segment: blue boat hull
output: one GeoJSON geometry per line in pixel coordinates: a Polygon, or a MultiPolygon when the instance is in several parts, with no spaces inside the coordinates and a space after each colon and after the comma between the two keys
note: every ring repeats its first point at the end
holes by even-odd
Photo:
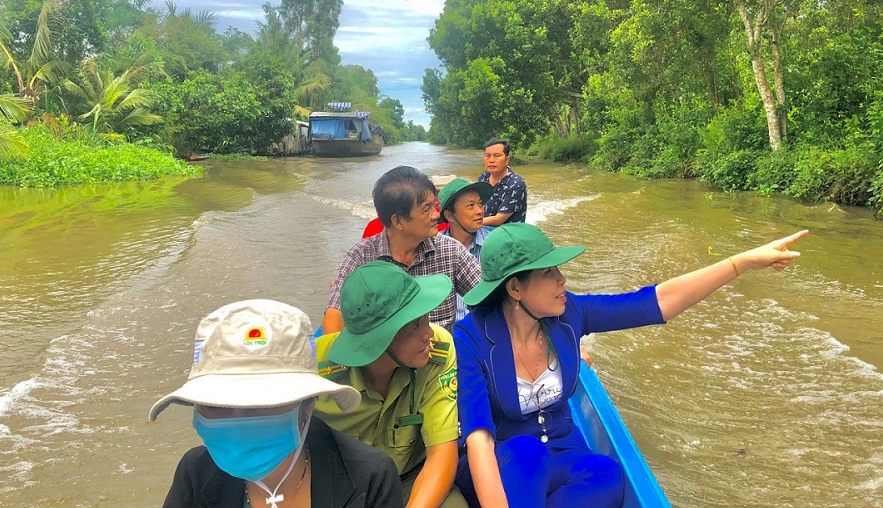
{"type": "Polygon", "coordinates": [[[623,468],[625,479],[625,495],[623,508],[671,508],[671,505],[648,466],[595,372],[582,363],[576,394],[569,400],[575,424],[583,434],[589,446],[594,452],[607,455],[618,461],[623,468]]]}

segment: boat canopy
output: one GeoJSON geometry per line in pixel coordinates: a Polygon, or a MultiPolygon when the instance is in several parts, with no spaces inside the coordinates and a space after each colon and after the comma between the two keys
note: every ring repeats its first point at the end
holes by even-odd
{"type": "Polygon", "coordinates": [[[352,106],[351,102],[329,102],[326,106],[328,111],[342,112],[350,110],[352,106]]]}
{"type": "Polygon", "coordinates": [[[364,112],[364,116],[357,114],[363,112],[357,112],[353,113],[340,114],[326,113],[314,113],[310,115],[310,122],[311,138],[316,139],[358,139],[362,142],[367,143],[371,141],[371,134],[369,125],[367,119],[368,114],[364,112]]]}

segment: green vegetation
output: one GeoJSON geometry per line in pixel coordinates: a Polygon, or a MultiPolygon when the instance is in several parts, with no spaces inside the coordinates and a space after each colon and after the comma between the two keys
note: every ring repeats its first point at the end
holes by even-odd
{"type": "Polygon", "coordinates": [[[292,131],[296,122],[331,101],[349,101],[359,109],[371,112],[371,119],[385,129],[389,143],[421,139],[426,135],[422,127],[404,123],[402,103],[380,93],[374,73],[357,65],[342,65],[333,41],[343,0],[283,0],[278,5],[264,4],[265,20],[258,23],[255,37],[230,27],[222,34],[215,32],[216,16],[206,11],[179,10],[172,0],[166,0],[163,10],[150,9],[145,1],[103,0],[2,0],[0,7],[0,133],[0,182],[29,186],[48,186],[90,181],[153,178],[166,174],[198,174],[200,168],[173,161],[171,156],[198,153],[268,155],[271,145],[292,131]]]}
{"type": "Polygon", "coordinates": [[[21,133],[24,140],[30,147],[32,156],[0,159],[0,183],[29,187],[46,187],[104,181],[146,180],[168,175],[194,176],[201,173],[201,168],[186,163],[160,151],[130,143],[109,141],[95,136],[87,135],[76,137],[58,136],[45,127],[39,126],[25,129],[21,133]]]}
{"type": "Polygon", "coordinates": [[[476,148],[492,136],[508,137],[525,152],[554,160],[584,161],[588,166],[653,178],[697,177],[723,189],[780,192],[811,201],[828,200],[883,210],[883,4],[874,0],[808,2],[801,0],[657,0],[449,0],[428,40],[445,68],[426,70],[422,88],[428,111],[433,114],[429,141],[476,148]]]}

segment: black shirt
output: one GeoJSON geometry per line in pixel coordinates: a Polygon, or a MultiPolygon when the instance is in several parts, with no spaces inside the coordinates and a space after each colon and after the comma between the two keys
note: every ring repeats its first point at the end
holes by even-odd
{"type": "MultiPolygon", "coordinates": [[[[311,506],[322,508],[354,508],[375,507],[404,508],[401,484],[394,462],[384,453],[330,428],[322,420],[313,416],[306,440],[312,458],[311,506]]],[[[163,508],[242,508],[245,500],[245,480],[233,477],[218,468],[203,445],[188,451],[182,458],[177,467],[172,485],[164,503],[163,508]]]]}
{"type": "MultiPolygon", "coordinates": [[[[502,213],[508,213],[512,214],[504,223],[525,222],[527,207],[527,190],[525,180],[510,169],[508,174],[499,181],[493,188],[493,193],[484,205],[485,215],[489,217],[502,213]]],[[[479,182],[489,182],[490,172],[484,171],[478,178],[479,182]]]]}

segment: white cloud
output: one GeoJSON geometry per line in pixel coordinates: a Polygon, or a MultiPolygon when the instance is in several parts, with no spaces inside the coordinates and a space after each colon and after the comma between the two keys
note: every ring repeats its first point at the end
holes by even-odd
{"type": "Polygon", "coordinates": [[[338,28],[338,34],[343,33],[372,34],[392,34],[396,32],[396,29],[392,27],[370,27],[348,26],[342,26],[338,28]]]}
{"type": "Polygon", "coordinates": [[[261,10],[256,11],[252,10],[251,11],[245,10],[227,10],[223,11],[218,11],[214,13],[221,17],[225,17],[238,19],[259,20],[264,18],[264,12],[261,10]]]}
{"type": "Polygon", "coordinates": [[[405,86],[415,86],[419,87],[422,83],[422,75],[420,78],[412,77],[405,77],[397,79],[396,82],[398,85],[405,86]]]}
{"type": "Polygon", "coordinates": [[[445,0],[385,0],[382,4],[376,0],[344,0],[344,9],[350,8],[359,9],[363,9],[367,11],[389,11],[420,15],[435,18],[443,11],[445,0]]]}
{"type": "MultiPolygon", "coordinates": [[[[344,0],[340,18],[340,25],[334,43],[338,47],[343,63],[360,65],[375,72],[382,93],[400,100],[404,106],[406,119],[428,126],[429,117],[424,110],[420,89],[425,68],[441,65],[425,40],[444,7],[445,0],[344,0]]],[[[229,25],[252,34],[255,29],[255,21],[264,20],[262,5],[268,0],[250,0],[213,2],[209,0],[175,0],[179,12],[187,8],[195,12],[205,10],[215,13],[218,18],[216,29],[223,33],[229,25]]],[[[164,0],[153,0],[152,7],[161,11],[165,10],[164,0]]],[[[272,4],[278,5],[278,0],[271,0],[272,4]]]]}
{"type": "Polygon", "coordinates": [[[420,88],[425,68],[441,66],[434,53],[429,47],[426,39],[437,18],[444,9],[444,0],[388,0],[381,2],[374,0],[345,0],[340,19],[341,26],[334,40],[344,63],[361,65],[372,70],[378,78],[378,85],[383,93],[400,100],[405,110],[405,119],[429,126],[429,116],[425,111],[420,88]]]}

